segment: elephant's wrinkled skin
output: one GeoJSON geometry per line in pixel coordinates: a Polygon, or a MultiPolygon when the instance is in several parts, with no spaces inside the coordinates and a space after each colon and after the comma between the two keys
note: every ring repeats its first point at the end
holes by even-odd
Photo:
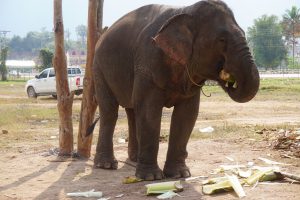
{"type": "Polygon", "coordinates": [[[94,162],[96,168],[116,169],[118,164],[113,152],[113,134],[118,114],[118,105],[125,107],[128,119],[129,133],[128,155],[131,160],[137,161],[136,176],[146,180],[162,179],[164,177],[186,177],[190,176],[189,168],[185,165],[185,160],[188,154],[186,148],[187,144],[198,114],[200,89],[195,83],[201,85],[208,79],[217,81],[233,100],[239,102],[247,102],[255,96],[259,86],[259,76],[245,39],[245,35],[236,22],[231,10],[221,1],[205,0],[184,8],[177,8],[161,5],[150,5],[142,7],[124,16],[109,28],[97,43],[96,51],[93,69],[97,101],[99,105],[100,117],[100,134],[94,162]],[[160,126],[163,107],[174,107],[171,122],[169,144],[166,161],[163,171],[157,166],[157,158],[159,143],[160,126]],[[237,88],[233,87],[232,83],[227,84],[224,80],[220,79],[219,74],[223,69],[237,81],[237,88]]]}

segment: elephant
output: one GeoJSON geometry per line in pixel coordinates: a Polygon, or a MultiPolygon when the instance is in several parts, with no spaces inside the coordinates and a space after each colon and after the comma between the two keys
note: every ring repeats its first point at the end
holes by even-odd
{"type": "Polygon", "coordinates": [[[152,4],[141,7],[127,14],[114,23],[100,38],[96,45],[92,70],[95,89],[95,97],[99,107],[100,119],[99,137],[94,160],[94,168],[117,169],[119,164],[114,155],[113,146],[113,135],[118,115],[119,106],[123,107],[127,113],[129,135],[128,144],[128,158],[136,163],[136,177],[146,180],[159,180],[165,178],[184,178],[192,175],[185,161],[188,155],[187,144],[198,117],[201,89],[207,79],[216,81],[232,100],[242,103],[250,101],[257,93],[259,86],[259,74],[246,41],[244,32],[237,23],[231,10],[222,0],[202,0],[192,5],[183,7],[176,7],[152,4]],[[157,161],[162,112],[164,107],[173,108],[172,112],[167,154],[163,169],[159,168],[157,161]]]}

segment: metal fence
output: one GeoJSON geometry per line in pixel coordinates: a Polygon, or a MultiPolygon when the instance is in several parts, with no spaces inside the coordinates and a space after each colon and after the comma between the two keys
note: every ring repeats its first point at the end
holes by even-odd
{"type": "Polygon", "coordinates": [[[13,80],[11,81],[18,80],[22,80],[26,81],[27,80],[32,79],[37,75],[39,74],[37,73],[29,73],[23,72],[25,73],[12,74],[8,74],[8,80],[13,80]]]}
{"type": "MultiPolygon", "coordinates": [[[[262,78],[300,78],[300,69],[284,69],[270,70],[266,70],[260,69],[259,71],[261,79],[262,78]]],[[[39,73],[29,73],[23,72],[25,73],[13,74],[8,74],[8,80],[22,80],[27,81],[25,80],[33,79],[39,73]]]]}
{"type": "Polygon", "coordinates": [[[264,70],[260,69],[259,71],[261,79],[262,78],[300,78],[300,68],[298,69],[285,69],[269,70],[264,70]]]}

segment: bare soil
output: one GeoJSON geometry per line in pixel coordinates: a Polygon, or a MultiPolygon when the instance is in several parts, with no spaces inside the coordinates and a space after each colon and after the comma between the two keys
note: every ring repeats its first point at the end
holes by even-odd
{"type": "MultiPolygon", "coordinates": [[[[245,164],[250,161],[261,166],[267,166],[257,158],[262,157],[284,163],[291,164],[282,167],[285,171],[296,174],[300,174],[300,158],[282,158],[284,153],[271,148],[269,140],[263,135],[259,135],[255,131],[265,128],[281,128],[288,129],[300,127],[300,101],[268,101],[256,99],[246,104],[238,104],[228,100],[203,98],[200,107],[199,116],[191,139],[188,146],[189,154],[187,163],[191,170],[192,176],[207,176],[212,177],[211,172],[222,164],[245,164]],[[212,133],[200,133],[197,129],[212,126],[216,130],[212,133]],[[234,162],[227,160],[226,155],[235,158],[234,162]]],[[[16,136],[16,144],[11,148],[1,149],[0,160],[1,164],[0,179],[0,200],[20,199],[29,200],[58,199],[62,200],[73,199],[66,196],[67,192],[87,191],[93,189],[103,192],[104,196],[114,199],[116,195],[125,194],[120,199],[136,200],[141,199],[155,199],[155,196],[145,196],[145,185],[151,182],[143,182],[132,184],[123,184],[122,180],[127,176],[134,175],[135,170],[133,166],[124,163],[127,158],[127,144],[114,143],[115,155],[119,161],[119,170],[105,170],[93,168],[93,159],[95,152],[95,144],[92,150],[92,156],[89,160],[66,159],[61,162],[54,156],[46,156],[50,148],[58,147],[58,137],[49,138],[57,135],[57,128],[51,128],[35,126],[30,131],[45,132],[50,136],[44,142],[38,141],[29,143],[20,141],[16,136]]],[[[299,199],[300,193],[300,184],[282,181],[266,185],[259,184],[255,187],[244,187],[247,195],[244,199],[259,200],[267,199],[278,200],[286,199],[293,200],[299,199]]],[[[179,194],[184,197],[176,197],[172,199],[207,199],[226,200],[239,198],[232,192],[227,192],[211,196],[202,195],[200,183],[184,183],[184,191],[179,194]]],[[[115,135],[115,140],[126,137],[127,133],[126,116],[121,108],[115,135]]],[[[167,133],[169,129],[170,117],[172,109],[166,109],[163,114],[162,125],[162,134],[167,133]]],[[[163,168],[168,143],[164,141],[160,145],[160,150],[158,158],[160,167],[163,168]]],[[[46,101],[44,106],[55,105],[55,101],[46,101]]],[[[8,136],[1,133],[0,139],[5,140],[8,136]]],[[[97,199],[95,198],[72,198],[76,199],[97,199]]],[[[78,128],[74,127],[75,133],[78,128]]],[[[98,131],[95,130],[95,137],[98,131]]]]}

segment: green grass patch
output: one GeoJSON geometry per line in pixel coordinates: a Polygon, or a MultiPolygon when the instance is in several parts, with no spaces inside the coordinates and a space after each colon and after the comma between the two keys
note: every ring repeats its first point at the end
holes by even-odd
{"type": "MultiPolygon", "coordinates": [[[[58,142],[59,122],[59,118],[57,109],[56,104],[52,104],[56,100],[52,100],[52,103],[48,105],[36,103],[22,104],[6,104],[0,106],[0,137],[2,138],[0,141],[0,151],[5,151],[10,149],[13,151],[23,151],[24,149],[28,149],[28,147],[36,147],[38,146],[43,147],[51,145],[57,146],[58,142]],[[2,130],[8,131],[8,134],[1,134],[2,130]],[[56,138],[50,138],[54,136],[56,138]]],[[[74,142],[78,141],[77,140],[77,135],[79,120],[79,104],[74,105],[73,114],[73,128],[74,142]]]]}
{"type": "Polygon", "coordinates": [[[6,127],[9,129],[22,129],[32,122],[40,122],[46,120],[50,121],[57,120],[58,118],[58,113],[56,107],[44,108],[39,107],[26,104],[19,104],[15,105],[9,104],[11,105],[5,105],[0,107],[0,113],[2,113],[0,116],[0,127],[6,127]]]}
{"type": "Polygon", "coordinates": [[[22,81],[0,81],[0,95],[7,95],[19,97],[23,97],[27,96],[26,92],[25,91],[25,86],[26,82],[22,81]]]}
{"type": "MultiPolygon", "coordinates": [[[[269,78],[265,79],[261,79],[260,83],[260,87],[255,99],[260,100],[287,100],[296,99],[294,100],[300,99],[300,78],[287,78],[283,79],[283,78],[278,79],[272,78],[269,78]]],[[[220,101],[220,100],[224,101],[231,101],[230,97],[226,94],[220,86],[216,85],[208,85],[210,86],[205,86],[203,87],[203,91],[206,95],[210,95],[211,93],[211,98],[204,97],[204,95],[202,95],[202,100],[208,101],[212,101],[211,99],[213,99],[213,101],[220,101]]]]}
{"type": "Polygon", "coordinates": [[[23,84],[27,82],[27,80],[9,80],[5,81],[0,81],[0,86],[3,85],[14,84],[18,84],[23,83],[23,84]]]}
{"type": "Polygon", "coordinates": [[[53,131],[53,129],[58,127],[58,116],[57,111],[55,107],[50,108],[46,108],[38,107],[34,105],[30,104],[7,104],[0,107],[0,132],[4,130],[8,131],[8,134],[1,134],[2,140],[0,141],[1,149],[11,149],[14,151],[22,149],[25,143],[27,147],[38,145],[38,144],[43,145],[48,143],[47,139],[49,140],[51,135],[58,131],[53,131]]]}
{"type": "Polygon", "coordinates": [[[285,92],[300,92],[300,79],[263,79],[261,80],[260,89],[262,91],[266,91],[266,92],[270,91],[285,92]]]}
{"type": "MultiPolygon", "coordinates": [[[[277,90],[295,92],[300,92],[300,78],[268,78],[264,79],[261,79],[260,82],[260,90],[267,91],[273,91],[277,90]]],[[[219,93],[224,92],[220,86],[216,85],[208,85],[203,87],[204,92],[211,93],[219,93]]]]}
{"type": "Polygon", "coordinates": [[[256,97],[257,100],[267,100],[288,101],[299,101],[300,99],[300,79],[294,78],[291,78],[287,79],[262,79],[260,83],[260,89],[256,97]]]}

